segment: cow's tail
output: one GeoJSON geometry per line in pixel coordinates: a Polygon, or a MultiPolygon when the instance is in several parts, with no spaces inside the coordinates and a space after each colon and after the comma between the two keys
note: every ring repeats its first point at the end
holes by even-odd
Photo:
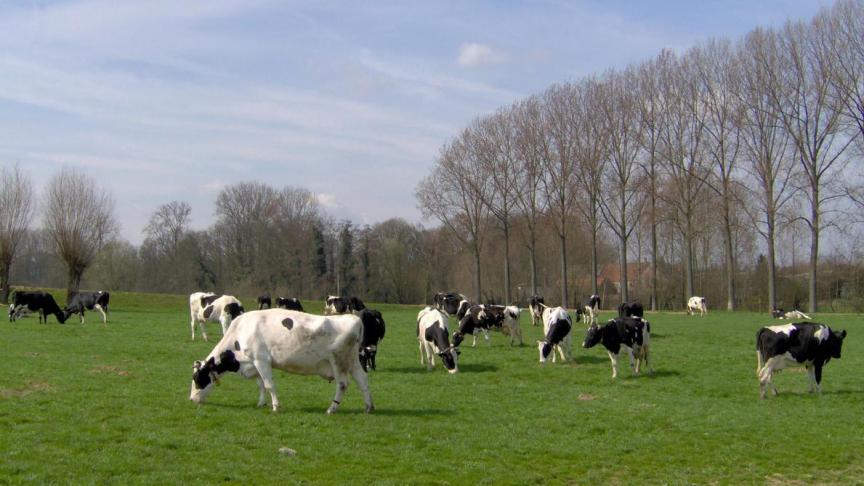
{"type": "Polygon", "coordinates": [[[758,377],[761,370],[764,366],[764,357],[760,346],[761,342],[761,336],[765,329],[763,328],[757,332],[756,339],[756,345],[757,363],[756,372],[758,377]]]}

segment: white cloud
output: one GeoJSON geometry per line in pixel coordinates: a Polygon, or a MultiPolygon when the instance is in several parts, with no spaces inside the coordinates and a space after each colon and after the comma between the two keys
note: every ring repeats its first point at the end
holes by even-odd
{"type": "Polygon", "coordinates": [[[483,44],[475,43],[465,43],[460,46],[457,60],[458,64],[467,67],[475,67],[483,65],[500,64],[505,63],[509,61],[509,55],[505,52],[483,44]]]}
{"type": "Polygon", "coordinates": [[[330,208],[331,209],[340,206],[335,195],[327,193],[317,193],[316,198],[319,204],[326,208],[330,208]]]}

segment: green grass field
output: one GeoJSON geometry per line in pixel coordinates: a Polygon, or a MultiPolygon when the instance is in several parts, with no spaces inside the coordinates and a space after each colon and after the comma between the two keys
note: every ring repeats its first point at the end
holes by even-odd
{"type": "MultiPolygon", "coordinates": [[[[611,366],[603,348],[581,349],[584,325],[574,327],[574,363],[539,365],[535,341],[542,333],[523,314],[524,347],[508,347],[504,335],[493,334],[492,346],[463,344],[459,374],[449,375],[440,367],[429,373],[420,364],[414,329],[418,306],[376,306],[387,320],[387,335],[379,348],[378,369],[369,379],[377,411],[365,416],[361,396],[353,381],[337,415],[324,415],[335,387],[320,378],[274,373],[282,411],[256,408],[257,385],[230,374],[201,407],[188,401],[192,362],[206,357],[220,334],[218,324],[208,324],[212,342],[190,341],[186,297],[112,293],[112,321],[105,327],[96,314],[88,314],[88,322],[40,325],[34,316],[11,324],[3,317],[0,387],[0,483],[126,483],[357,484],[492,484],[789,483],[847,483],[864,481],[862,417],[864,341],[860,315],[819,315],[817,321],[849,330],[841,359],[826,366],[821,396],[807,394],[807,375],[792,368],[776,376],[780,396],[760,402],[755,374],[754,336],[758,327],[771,321],[763,314],[714,312],[702,319],[679,314],[651,314],[654,376],[632,377],[625,364],[618,380],[611,381],[611,366]],[[281,446],[297,450],[294,457],[279,454],[281,446]]],[[[303,302],[309,311],[320,312],[322,304],[303,302]]]]}

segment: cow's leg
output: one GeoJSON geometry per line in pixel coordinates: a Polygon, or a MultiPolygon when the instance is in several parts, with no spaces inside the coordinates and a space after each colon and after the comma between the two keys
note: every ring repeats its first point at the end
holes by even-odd
{"type": "Polygon", "coordinates": [[[759,376],[760,372],[760,371],[764,365],[764,360],[761,351],[757,350],[756,352],[757,356],[757,366],[756,371],[757,377],[759,376]]]}
{"type": "Polygon", "coordinates": [[[85,321],[84,316],[85,312],[82,305],[82,308],[79,314],[79,322],[80,324],[84,324],[85,321]]]}
{"type": "Polygon", "coordinates": [[[266,391],[270,394],[273,413],[279,410],[279,400],[275,393],[275,389],[272,377],[272,368],[269,361],[259,360],[254,360],[253,363],[258,373],[260,381],[266,391]]]}
{"type": "Polygon", "coordinates": [[[335,396],[330,405],[326,411],[328,415],[335,413],[341,404],[345,392],[348,386],[348,378],[346,374],[337,368],[336,363],[332,364],[334,375],[334,381],[336,381],[336,391],[335,396]]]}
{"type": "Polygon", "coordinates": [[[426,360],[425,359],[425,345],[423,341],[418,339],[419,347],[420,359],[420,363],[421,365],[425,364],[426,360]]]}
{"type": "Polygon", "coordinates": [[[775,366],[778,360],[783,358],[773,357],[768,359],[760,372],[759,378],[760,382],[760,398],[765,398],[765,390],[766,386],[770,386],[773,394],[775,397],[778,393],[776,386],[773,381],[773,374],[775,370],[775,366]]]}
{"type": "Polygon", "coordinates": [[[816,389],[815,369],[813,365],[807,365],[806,368],[808,374],[809,382],[809,393],[815,393],[816,389]]]}
{"type": "Polygon", "coordinates": [[[822,368],[822,364],[817,363],[813,365],[814,371],[813,377],[816,383],[816,392],[821,395],[821,388],[822,368]]]}
{"type": "Polygon", "coordinates": [[[102,307],[101,305],[97,304],[95,307],[95,309],[99,311],[102,314],[103,318],[103,324],[106,323],[107,323],[107,315],[105,311],[102,307]]]}
{"type": "Polygon", "coordinates": [[[195,332],[196,320],[194,314],[193,315],[192,313],[190,322],[191,334],[191,338],[194,342],[195,336],[195,332]]]}
{"type": "Polygon", "coordinates": [[[489,329],[483,329],[482,331],[484,336],[485,342],[486,340],[487,345],[491,345],[491,343],[489,329]]]}
{"type": "Polygon", "coordinates": [[[223,312],[219,319],[220,324],[223,332],[223,337],[227,332],[227,330],[230,324],[230,316],[227,314],[223,312]]]}
{"type": "Polygon", "coordinates": [[[607,351],[608,356],[609,355],[612,365],[612,379],[613,379],[617,378],[618,370],[618,354],[607,351]]]}
{"type": "Polygon", "coordinates": [[[628,353],[630,364],[631,370],[634,374],[638,374],[638,367],[636,366],[636,362],[633,349],[632,348],[628,348],[628,353]]]}
{"type": "Polygon", "coordinates": [[[266,404],[266,396],[265,392],[266,392],[265,386],[262,378],[260,376],[257,378],[257,382],[259,389],[259,396],[257,404],[257,407],[264,407],[266,404]]]}
{"type": "Polygon", "coordinates": [[[368,413],[374,411],[374,406],[368,384],[368,377],[366,373],[362,371],[362,367],[356,366],[352,370],[352,376],[355,382],[360,389],[364,399],[365,407],[365,412],[368,413]]]}
{"type": "MultiPolygon", "coordinates": [[[[472,347],[476,347],[477,339],[477,335],[473,333],[472,334],[472,347]]],[[[476,334],[476,330],[475,328],[475,332],[476,334]]]]}

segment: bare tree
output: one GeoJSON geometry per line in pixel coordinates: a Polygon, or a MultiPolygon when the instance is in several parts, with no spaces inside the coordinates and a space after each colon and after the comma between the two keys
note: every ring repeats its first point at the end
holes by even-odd
{"type": "Polygon", "coordinates": [[[632,88],[637,92],[640,100],[639,108],[641,131],[641,143],[643,151],[643,161],[641,165],[646,178],[647,204],[650,232],[651,258],[650,300],[650,307],[652,311],[658,310],[658,263],[659,249],[658,245],[659,205],[658,184],[660,176],[660,138],[663,120],[660,101],[660,85],[658,79],[659,72],[656,61],[651,60],[641,64],[638,68],[638,81],[632,88]]]}
{"type": "Polygon", "coordinates": [[[607,152],[607,139],[609,135],[603,119],[603,110],[599,105],[603,96],[599,80],[592,78],[587,78],[575,85],[570,85],[569,94],[572,100],[568,106],[573,139],[573,155],[575,163],[575,177],[578,187],[575,200],[575,206],[582,215],[590,233],[591,250],[590,277],[592,294],[598,294],[597,279],[599,271],[598,252],[598,240],[601,224],[601,201],[602,181],[607,152]]]}
{"type": "Polygon", "coordinates": [[[823,30],[825,34],[820,41],[825,42],[825,54],[831,57],[830,78],[836,102],[843,107],[843,112],[857,134],[853,134],[861,144],[862,154],[864,156],[864,0],[840,0],[829,10],[821,12],[817,20],[826,24],[823,30]]]}
{"type": "Polygon", "coordinates": [[[657,59],[661,92],[662,111],[664,119],[660,136],[663,163],[669,178],[670,192],[664,195],[664,199],[676,212],[675,223],[683,239],[683,266],[685,274],[685,296],[694,296],[694,244],[697,234],[697,208],[707,175],[703,151],[705,120],[701,115],[704,111],[704,98],[694,77],[693,61],[688,55],[678,60],[670,51],[663,51],[657,59]]]}
{"type": "Polygon", "coordinates": [[[517,135],[510,111],[500,110],[493,115],[479,120],[468,130],[471,135],[468,147],[483,173],[488,174],[491,190],[488,195],[488,199],[484,201],[492,215],[497,219],[503,234],[504,250],[504,298],[506,303],[511,303],[510,235],[511,219],[516,203],[515,187],[517,183],[517,135]]]}
{"type": "Polygon", "coordinates": [[[52,240],[55,253],[66,264],[68,277],[67,292],[67,299],[79,291],[83,274],[92,263],[99,252],[117,232],[118,226],[113,215],[114,202],[110,193],[98,187],[94,179],[73,169],[64,168],[50,179],[46,187],[44,207],[45,228],[52,240]]]}
{"type": "Polygon", "coordinates": [[[574,142],[581,127],[574,125],[578,120],[574,116],[576,98],[572,95],[573,85],[555,85],[544,92],[543,107],[544,130],[548,137],[548,143],[541,147],[549,152],[542,156],[545,166],[543,182],[544,194],[559,239],[561,306],[568,307],[567,254],[566,241],[568,218],[575,205],[577,184],[574,142]]]}
{"type": "Polygon", "coordinates": [[[543,195],[542,191],[546,161],[549,151],[543,125],[541,102],[535,95],[513,106],[513,121],[516,131],[516,152],[519,162],[516,167],[516,203],[526,223],[525,243],[529,253],[532,295],[536,295],[538,291],[538,273],[536,256],[537,244],[537,228],[541,216],[545,213],[547,200],[543,195]]]}
{"type": "Polygon", "coordinates": [[[439,220],[461,242],[472,249],[474,264],[474,283],[475,299],[482,299],[481,260],[481,250],[486,233],[486,225],[489,212],[484,200],[488,200],[491,189],[487,179],[480,169],[469,157],[465,141],[469,135],[464,131],[460,137],[442,148],[432,173],[421,181],[416,191],[420,209],[426,218],[433,217],[439,220]]]}
{"type": "Polygon", "coordinates": [[[603,218],[619,240],[619,262],[621,278],[621,302],[629,301],[628,259],[627,250],[629,238],[636,228],[645,199],[643,195],[645,188],[638,182],[638,158],[640,154],[641,127],[638,96],[631,88],[636,82],[637,75],[634,68],[628,68],[624,73],[608,73],[602,88],[597,93],[604,127],[603,131],[608,135],[608,162],[603,173],[603,191],[599,198],[603,218]]]}
{"type": "Polygon", "coordinates": [[[17,165],[12,168],[0,167],[0,302],[7,304],[10,291],[10,276],[11,266],[19,251],[26,234],[33,215],[33,190],[29,179],[17,165]]]}
{"type": "Polygon", "coordinates": [[[147,240],[151,242],[160,253],[167,255],[175,255],[181,240],[189,228],[191,212],[191,207],[187,202],[173,201],[158,207],[143,230],[147,240]]]}
{"type": "Polygon", "coordinates": [[[776,243],[780,211],[796,192],[791,182],[794,172],[793,160],[787,156],[788,133],[783,127],[779,115],[769,95],[772,67],[778,62],[775,47],[772,43],[772,37],[763,30],[757,29],[750,33],[738,49],[738,68],[731,90],[738,98],[737,104],[742,115],[740,136],[742,143],[744,168],[750,182],[748,186],[758,204],[748,210],[756,229],[765,240],[767,252],[768,311],[777,307],[776,275],[776,243]]]}
{"type": "Polygon", "coordinates": [[[824,219],[827,204],[840,197],[844,197],[845,192],[831,183],[838,182],[837,174],[844,166],[843,154],[853,139],[843,134],[843,108],[831,94],[831,77],[834,66],[825,48],[825,36],[832,35],[823,22],[816,21],[810,24],[799,22],[788,22],[775,36],[779,62],[773,68],[769,91],[773,103],[794,146],[796,157],[804,177],[810,214],[800,217],[810,229],[811,237],[809,273],[809,312],[817,312],[817,275],[820,233],[833,222],[829,219],[824,219]]]}
{"type": "Polygon", "coordinates": [[[712,177],[706,179],[706,186],[719,197],[721,205],[720,211],[725,253],[727,310],[736,310],[736,280],[737,266],[735,234],[735,196],[738,183],[734,178],[740,150],[740,140],[741,114],[733,88],[736,62],[731,44],[725,40],[712,40],[705,45],[692,49],[693,65],[704,101],[704,111],[698,115],[705,117],[705,151],[711,164],[712,177]]]}

